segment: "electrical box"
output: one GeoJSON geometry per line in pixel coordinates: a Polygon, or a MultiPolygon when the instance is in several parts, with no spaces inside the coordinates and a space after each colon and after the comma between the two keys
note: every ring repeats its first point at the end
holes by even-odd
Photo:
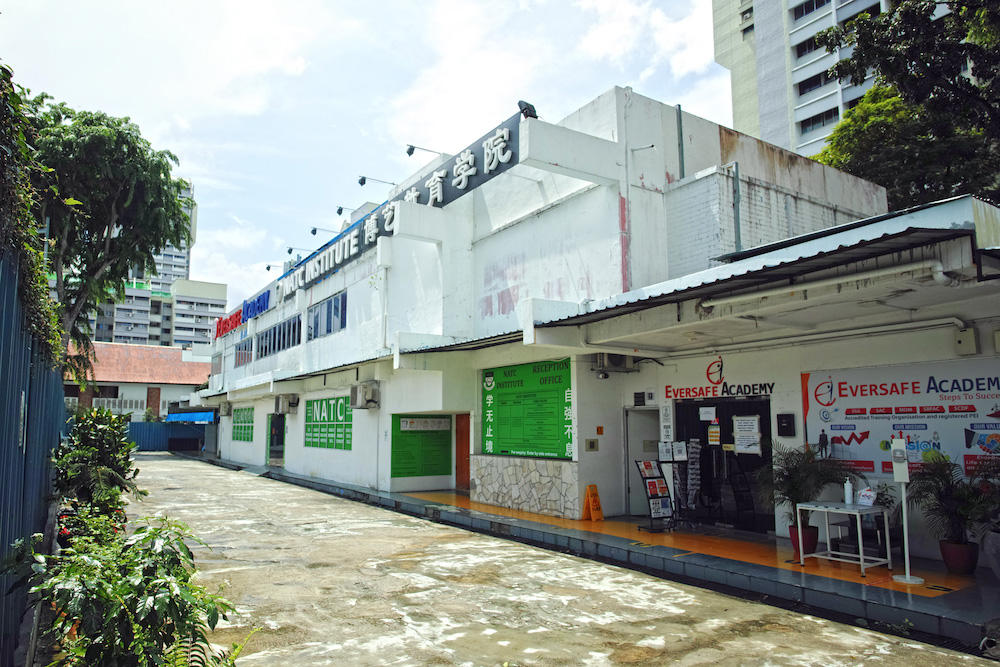
{"type": "Polygon", "coordinates": [[[978,353],[978,348],[975,329],[973,327],[955,330],[955,345],[956,353],[961,356],[968,355],[972,355],[978,353]]]}
{"type": "Polygon", "coordinates": [[[223,401],[219,407],[219,412],[220,416],[232,416],[232,403],[228,401],[223,401]]]}
{"type": "Polygon", "coordinates": [[[795,436],[795,415],[792,413],[780,413],[776,415],[777,427],[777,435],[785,437],[791,437],[795,436]]]}

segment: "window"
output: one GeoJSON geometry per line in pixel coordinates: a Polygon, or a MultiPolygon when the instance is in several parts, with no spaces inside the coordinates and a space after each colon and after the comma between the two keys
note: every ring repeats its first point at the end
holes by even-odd
{"type": "Polygon", "coordinates": [[[801,96],[807,93],[822,87],[830,81],[825,71],[808,78],[797,84],[798,88],[798,94],[801,96]]]}
{"type": "Polygon", "coordinates": [[[246,408],[238,408],[233,410],[232,425],[232,440],[236,441],[253,442],[254,407],[248,407],[246,408]]]}
{"type": "Polygon", "coordinates": [[[808,0],[793,8],[794,18],[796,20],[800,19],[809,14],[829,4],[831,0],[808,0]]]}
{"type": "Polygon", "coordinates": [[[311,340],[331,334],[346,329],[347,319],[346,292],[341,292],[308,309],[307,315],[308,331],[307,340],[311,340]]]}
{"type": "Polygon", "coordinates": [[[881,6],[877,3],[870,7],[855,14],[850,17],[839,22],[840,27],[846,27],[858,16],[863,13],[867,13],[872,17],[878,16],[881,12],[881,6]]]}
{"type": "Polygon", "coordinates": [[[801,121],[801,133],[804,134],[827,125],[835,124],[839,119],[839,111],[836,107],[825,112],[812,117],[805,120],[801,121]]]}
{"type": "Polygon", "coordinates": [[[297,345],[301,342],[301,316],[297,315],[258,334],[257,339],[257,358],[260,359],[297,345]]]}
{"type": "Polygon", "coordinates": [[[252,358],[252,338],[248,338],[235,344],[234,366],[239,367],[248,364],[252,358]]]}
{"type": "Polygon", "coordinates": [[[818,47],[814,37],[810,37],[810,38],[796,45],[795,48],[797,58],[801,58],[806,55],[816,50],[818,47]]]}

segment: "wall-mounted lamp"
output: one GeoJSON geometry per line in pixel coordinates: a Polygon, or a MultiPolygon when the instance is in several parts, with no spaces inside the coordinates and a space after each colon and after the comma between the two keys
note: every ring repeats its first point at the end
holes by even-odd
{"type": "Polygon", "coordinates": [[[531,104],[522,100],[518,102],[518,106],[521,113],[525,119],[532,118],[538,118],[535,107],[531,104]]]}
{"type": "Polygon", "coordinates": [[[596,375],[598,379],[607,379],[610,377],[608,372],[604,371],[598,371],[596,375]]]}
{"type": "Polygon", "coordinates": [[[322,231],[335,234],[339,233],[332,230],[322,228],[314,227],[311,230],[311,234],[315,236],[317,233],[317,231],[322,231]]]}
{"type": "Polygon", "coordinates": [[[352,212],[356,210],[357,209],[342,207],[344,206],[339,206],[336,210],[336,212],[338,216],[342,215],[344,210],[350,211],[352,212]]]}
{"type": "Polygon", "coordinates": [[[291,255],[294,249],[295,250],[299,250],[304,252],[311,253],[313,252],[313,250],[309,249],[294,247],[288,247],[287,250],[287,254],[291,255]]]}
{"type": "Polygon", "coordinates": [[[393,186],[398,185],[395,183],[386,181],[374,178],[364,176],[360,176],[358,181],[359,185],[364,186],[368,180],[390,185],[393,186]]]}
{"type": "Polygon", "coordinates": [[[406,149],[406,153],[408,156],[412,156],[415,150],[419,150],[440,155],[444,154],[441,152],[432,150],[409,144],[406,149]]]}
{"type": "Polygon", "coordinates": [[[272,270],[273,266],[276,270],[280,266],[283,271],[287,262],[273,262],[266,265],[265,270],[268,271],[272,270]]]}

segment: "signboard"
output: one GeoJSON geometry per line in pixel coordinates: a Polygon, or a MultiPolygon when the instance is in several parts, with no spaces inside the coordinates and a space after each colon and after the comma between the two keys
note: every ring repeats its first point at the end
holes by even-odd
{"type": "Polygon", "coordinates": [[[489,454],[567,459],[572,459],[574,434],[572,413],[571,366],[569,358],[561,360],[541,362],[483,370],[482,427],[483,452],[489,454]]]}
{"type": "Polygon", "coordinates": [[[716,407],[712,406],[708,407],[699,407],[699,420],[711,422],[716,419],[716,407]]]}
{"type": "Polygon", "coordinates": [[[404,415],[393,415],[392,428],[391,477],[408,477],[450,475],[452,471],[452,421],[450,416],[404,415]]]}
{"type": "Polygon", "coordinates": [[[249,300],[245,300],[239,308],[227,316],[216,320],[214,337],[218,338],[227,334],[267,311],[271,308],[270,298],[271,292],[267,289],[249,300]]]}
{"type": "Polygon", "coordinates": [[[232,433],[232,440],[237,441],[253,442],[254,407],[246,407],[244,408],[237,408],[233,410],[232,424],[233,428],[232,433]]]}
{"type": "Polygon", "coordinates": [[[665,441],[673,441],[672,404],[669,403],[660,407],[660,419],[661,439],[665,441]]]}
{"type": "Polygon", "coordinates": [[[802,386],[807,440],[817,445],[819,453],[850,461],[857,469],[880,476],[892,474],[891,443],[894,438],[904,439],[909,464],[918,464],[939,455],[969,467],[980,456],[1000,456],[1000,361],[987,359],[802,373],[802,386]]]}
{"type": "Polygon", "coordinates": [[[760,444],[761,436],[759,422],[759,415],[750,415],[748,416],[733,416],[733,433],[735,444],[734,450],[738,453],[751,454],[761,454],[761,448],[760,444]]]}
{"type": "Polygon", "coordinates": [[[514,166],[519,160],[519,140],[520,112],[511,117],[463,150],[448,163],[439,166],[420,177],[414,185],[378,207],[364,218],[356,222],[279,279],[277,284],[278,298],[287,300],[299,289],[307,288],[354,260],[376,245],[378,237],[394,235],[397,231],[395,216],[398,204],[403,201],[435,207],[445,206],[514,166]]]}
{"type": "Polygon", "coordinates": [[[353,413],[349,403],[349,396],[306,401],[305,416],[305,437],[304,446],[309,447],[348,450],[352,450],[353,413]]]}

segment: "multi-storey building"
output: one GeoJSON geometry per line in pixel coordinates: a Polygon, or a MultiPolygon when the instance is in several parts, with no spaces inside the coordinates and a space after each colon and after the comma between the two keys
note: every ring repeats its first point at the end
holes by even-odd
{"type": "Polygon", "coordinates": [[[190,347],[193,343],[211,343],[211,328],[215,318],[226,310],[226,285],[190,280],[190,251],[196,239],[197,227],[197,207],[192,198],[193,192],[189,184],[182,192],[182,196],[192,201],[186,210],[190,220],[190,242],[168,247],[154,256],[156,273],[147,275],[143,270],[134,270],[124,289],[124,296],[121,301],[101,304],[90,322],[94,341],[134,344],[190,347]]]}
{"type": "Polygon", "coordinates": [[[872,76],[860,87],[828,77],[826,71],[839,60],[850,55],[850,48],[832,54],[816,44],[815,37],[818,32],[847,22],[862,12],[874,15],[888,9],[888,0],[713,0],[715,60],[731,71],[734,129],[808,157],[819,153],[844,111],[852,107],[873,83],[872,76]]]}

